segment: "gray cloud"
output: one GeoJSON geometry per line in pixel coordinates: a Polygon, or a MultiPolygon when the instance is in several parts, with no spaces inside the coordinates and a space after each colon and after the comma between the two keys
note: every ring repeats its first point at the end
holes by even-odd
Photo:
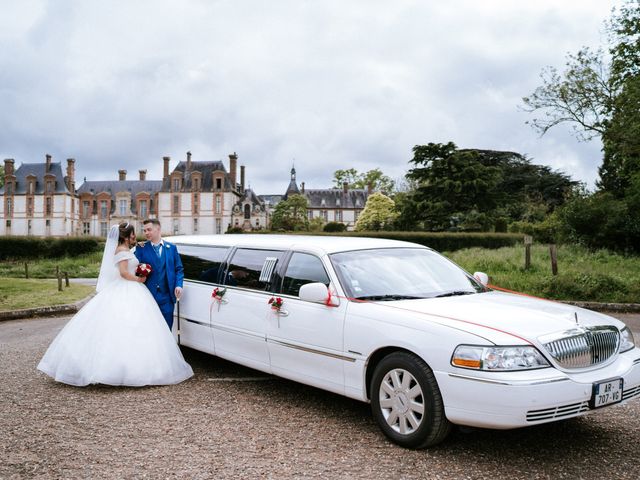
{"type": "Polygon", "coordinates": [[[453,141],[462,147],[506,149],[528,154],[536,162],[563,169],[578,179],[593,184],[601,157],[598,143],[580,144],[562,128],[540,139],[524,122],[527,118],[516,105],[539,84],[538,72],[546,65],[562,66],[566,52],[600,43],[602,23],[615,3],[596,0],[563,2],[551,1],[525,2],[460,0],[451,2],[387,1],[197,1],[85,2],[32,0],[5,4],[0,26],[0,155],[22,162],[40,161],[49,152],[58,160],[75,156],[78,175],[93,179],[115,178],[117,169],[148,168],[150,178],[160,178],[164,154],[180,161],[189,149],[197,160],[224,159],[235,150],[247,168],[247,179],[258,193],[279,193],[288,184],[288,173],[294,158],[299,177],[311,188],[329,187],[334,169],[354,167],[362,171],[377,167],[396,179],[406,171],[414,144],[453,141]]]}

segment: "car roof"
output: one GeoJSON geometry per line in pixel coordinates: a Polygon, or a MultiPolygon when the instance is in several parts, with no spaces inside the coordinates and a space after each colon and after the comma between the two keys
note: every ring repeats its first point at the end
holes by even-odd
{"type": "Polygon", "coordinates": [[[399,248],[403,247],[418,248],[428,248],[421,245],[409,242],[377,238],[337,236],[287,235],[266,234],[223,234],[219,235],[191,235],[164,237],[168,241],[177,245],[227,246],[250,247],[276,249],[282,249],[286,250],[300,248],[326,254],[356,250],[383,248],[399,248]]]}

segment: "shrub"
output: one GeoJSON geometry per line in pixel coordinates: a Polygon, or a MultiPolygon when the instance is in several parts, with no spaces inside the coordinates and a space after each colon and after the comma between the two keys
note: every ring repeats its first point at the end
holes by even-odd
{"type": "Polygon", "coordinates": [[[0,238],[0,260],[15,259],[56,258],[65,256],[74,257],[84,254],[99,251],[103,248],[103,239],[99,239],[94,237],[77,237],[55,238],[5,236],[0,238]]]}
{"type": "Polygon", "coordinates": [[[346,231],[347,226],[343,223],[337,222],[329,222],[325,225],[324,226],[323,231],[326,232],[342,232],[346,231]]]}

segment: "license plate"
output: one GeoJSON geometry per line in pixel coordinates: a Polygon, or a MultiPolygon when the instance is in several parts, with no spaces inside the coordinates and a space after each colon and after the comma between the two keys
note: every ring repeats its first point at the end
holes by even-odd
{"type": "Polygon", "coordinates": [[[623,386],[623,378],[618,378],[593,384],[593,391],[590,404],[591,408],[597,408],[611,404],[620,402],[622,400],[623,386]]]}

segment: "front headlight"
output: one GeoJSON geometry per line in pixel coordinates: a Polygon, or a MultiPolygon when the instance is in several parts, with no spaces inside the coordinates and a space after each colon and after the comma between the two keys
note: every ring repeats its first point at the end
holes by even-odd
{"type": "Polygon", "coordinates": [[[634,338],[631,331],[627,326],[621,330],[620,335],[620,347],[619,352],[621,353],[633,349],[635,346],[634,338]]]}
{"type": "Polygon", "coordinates": [[[468,368],[477,370],[492,371],[506,371],[536,369],[548,367],[550,366],[548,362],[536,348],[532,346],[500,346],[488,347],[468,345],[460,345],[454,351],[451,362],[456,367],[468,368]]]}

